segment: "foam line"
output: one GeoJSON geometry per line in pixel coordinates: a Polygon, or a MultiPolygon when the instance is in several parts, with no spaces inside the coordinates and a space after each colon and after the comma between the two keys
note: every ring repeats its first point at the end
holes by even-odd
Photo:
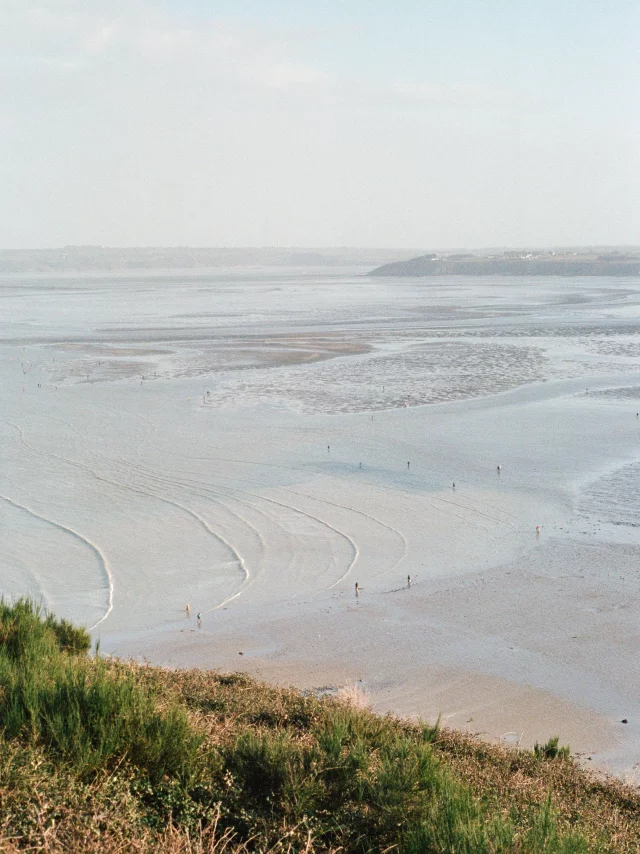
{"type": "MultiPolygon", "coordinates": [[[[241,590],[228,597],[213,610],[221,607],[241,594],[242,590],[250,578],[244,559],[230,543],[221,535],[215,532],[202,517],[188,507],[152,492],[104,477],[86,465],[56,454],[43,452],[28,443],[25,438],[23,428],[16,425],[11,424],[19,433],[23,444],[37,454],[47,457],[51,457],[90,473],[93,477],[100,481],[116,487],[152,498],[176,507],[196,519],[207,532],[225,546],[239,565],[244,575],[244,580],[241,590]]],[[[109,610],[91,629],[104,620],[112,608],[112,595],[109,610]]],[[[93,545],[87,540],[88,545],[93,545]]]]}
{"type": "Polygon", "coordinates": [[[108,588],[108,602],[106,612],[96,623],[89,627],[90,631],[94,629],[107,618],[113,609],[114,589],[114,580],[108,560],[102,551],[99,546],[74,529],[42,515],[27,506],[20,503],[4,495],[0,495],[0,500],[4,501],[12,506],[25,512],[34,518],[38,519],[70,535],[84,544],[94,553],[102,567],[103,573],[106,579],[108,588]]]}

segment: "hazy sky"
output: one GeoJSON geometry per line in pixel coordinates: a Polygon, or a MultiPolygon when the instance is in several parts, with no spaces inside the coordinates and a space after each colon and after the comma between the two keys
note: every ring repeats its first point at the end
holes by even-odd
{"type": "Polygon", "coordinates": [[[0,19],[0,248],[96,243],[106,245],[327,245],[425,247],[610,243],[640,243],[640,2],[636,0],[393,0],[73,0],[1,0],[0,19]]]}

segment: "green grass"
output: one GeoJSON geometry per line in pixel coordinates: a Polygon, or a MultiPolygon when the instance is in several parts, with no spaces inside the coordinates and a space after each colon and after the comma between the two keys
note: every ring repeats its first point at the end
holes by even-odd
{"type": "Polygon", "coordinates": [[[90,637],[86,629],[75,627],[66,620],[58,620],[51,614],[44,616],[41,607],[29,599],[21,599],[11,605],[1,598],[0,603],[0,652],[4,658],[23,664],[31,664],[40,659],[48,660],[58,652],[64,651],[81,655],[87,653],[91,644],[90,637]]]}
{"type": "Polygon", "coordinates": [[[49,615],[43,619],[40,609],[29,600],[21,600],[12,606],[0,602],[0,718],[4,737],[42,745],[54,755],[74,763],[80,774],[87,774],[124,760],[142,770],[155,782],[166,774],[187,778],[201,739],[191,730],[184,710],[176,706],[160,714],[149,690],[139,686],[130,671],[98,659],[90,660],[85,657],[90,645],[87,633],[49,615]]]}
{"type": "Polygon", "coordinates": [[[235,851],[377,852],[396,851],[400,854],[574,854],[640,851],[640,800],[629,788],[597,782],[576,769],[555,738],[533,752],[506,751],[433,726],[412,724],[331,699],[322,700],[256,683],[244,676],[163,670],[90,657],[87,632],[43,613],[33,603],[23,600],[14,604],[0,603],[0,851],[27,850],[212,852],[235,851]]]}
{"type": "Polygon", "coordinates": [[[540,759],[570,759],[570,747],[567,745],[563,746],[559,746],[559,737],[557,736],[549,739],[545,744],[541,745],[537,742],[534,745],[533,754],[540,759]]]}

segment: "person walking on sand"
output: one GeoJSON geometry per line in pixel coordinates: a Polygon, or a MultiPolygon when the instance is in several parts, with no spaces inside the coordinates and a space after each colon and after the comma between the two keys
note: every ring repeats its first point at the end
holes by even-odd
{"type": "Polygon", "coordinates": [[[359,593],[359,587],[358,582],[355,582],[355,598],[358,599],[359,593]]]}
{"type": "Polygon", "coordinates": [[[407,587],[410,588],[411,586],[411,577],[409,574],[407,577],[407,587]]]}
{"type": "Polygon", "coordinates": [[[201,614],[200,611],[197,615],[197,622],[198,628],[201,628],[202,622],[201,614]]]}
{"type": "Polygon", "coordinates": [[[190,608],[190,604],[186,604],[185,610],[187,618],[188,617],[190,617],[191,610],[190,608]]]}

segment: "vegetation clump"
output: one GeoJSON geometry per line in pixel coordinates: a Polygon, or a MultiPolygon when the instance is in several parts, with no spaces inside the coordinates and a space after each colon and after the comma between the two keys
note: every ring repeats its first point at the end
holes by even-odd
{"type": "Polygon", "coordinates": [[[549,739],[545,744],[541,745],[536,741],[533,751],[535,756],[540,759],[551,759],[568,760],[570,757],[570,747],[567,745],[559,746],[559,737],[557,736],[549,739]]]}
{"type": "Polygon", "coordinates": [[[241,675],[165,670],[87,656],[90,641],[85,631],[45,614],[26,600],[0,605],[0,851],[36,850],[92,852],[138,851],[197,852],[397,852],[401,854],[572,854],[637,851],[640,843],[640,799],[620,784],[598,782],[579,771],[554,739],[531,753],[499,749],[439,728],[380,716],[340,699],[315,697],[259,684],[241,675]]]}
{"type": "Polygon", "coordinates": [[[201,739],[190,729],[185,712],[177,706],[160,713],[150,692],[140,687],[130,669],[85,657],[91,643],[88,633],[50,615],[43,618],[40,608],[27,600],[21,600],[13,606],[0,603],[0,719],[4,738],[44,746],[52,756],[73,763],[81,776],[124,760],[144,771],[154,781],[165,775],[185,775],[201,739]]]}

